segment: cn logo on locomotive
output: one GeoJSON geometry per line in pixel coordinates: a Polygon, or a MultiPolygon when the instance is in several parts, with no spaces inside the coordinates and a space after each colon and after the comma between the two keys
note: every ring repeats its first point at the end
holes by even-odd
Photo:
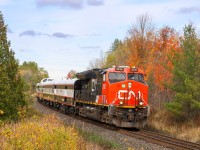
{"type": "Polygon", "coordinates": [[[130,100],[132,96],[136,98],[136,99],[139,98],[140,100],[141,96],[141,92],[139,90],[138,93],[138,97],[136,97],[136,93],[132,91],[124,90],[119,90],[118,93],[118,99],[119,99],[123,100],[125,95],[126,95],[129,97],[126,99],[130,100]]]}

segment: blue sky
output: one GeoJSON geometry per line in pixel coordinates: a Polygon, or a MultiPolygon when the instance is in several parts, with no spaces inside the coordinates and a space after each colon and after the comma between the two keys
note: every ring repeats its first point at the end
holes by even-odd
{"type": "Polygon", "coordinates": [[[143,14],[148,13],[152,18],[157,28],[167,25],[175,28],[176,30],[181,32],[184,26],[190,22],[193,22],[197,28],[200,28],[200,0],[115,0],[0,0],[0,10],[3,14],[5,22],[8,26],[8,38],[11,42],[11,47],[15,52],[15,56],[21,63],[24,61],[33,61],[38,63],[39,67],[44,67],[49,73],[50,77],[55,78],[60,78],[67,75],[70,70],[83,71],[89,66],[89,62],[95,58],[99,58],[101,53],[108,51],[113,41],[117,38],[123,40],[127,35],[127,31],[131,26],[131,25],[136,23],[136,17],[143,14]]]}

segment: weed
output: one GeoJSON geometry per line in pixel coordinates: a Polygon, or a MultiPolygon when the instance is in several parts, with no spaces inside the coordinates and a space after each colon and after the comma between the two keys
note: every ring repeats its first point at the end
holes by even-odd
{"type": "Polygon", "coordinates": [[[150,115],[148,128],[150,130],[156,131],[167,135],[170,135],[179,139],[185,140],[197,143],[200,143],[200,126],[195,122],[197,122],[196,120],[194,121],[191,120],[186,122],[182,122],[174,119],[172,115],[168,112],[164,110],[160,111],[157,111],[150,115]]]}
{"type": "Polygon", "coordinates": [[[94,134],[94,133],[87,132],[79,129],[79,131],[78,129],[80,135],[87,141],[92,143],[96,143],[97,144],[104,149],[116,149],[120,148],[120,145],[114,142],[109,141],[102,137],[102,136],[94,134]]]}

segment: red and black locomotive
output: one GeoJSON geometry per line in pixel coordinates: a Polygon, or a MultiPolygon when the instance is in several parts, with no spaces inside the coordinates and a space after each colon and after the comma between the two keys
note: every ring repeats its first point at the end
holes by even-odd
{"type": "Polygon", "coordinates": [[[76,114],[84,117],[91,118],[97,120],[120,127],[124,127],[129,128],[135,127],[140,128],[146,125],[149,111],[148,102],[148,87],[144,80],[144,72],[140,69],[133,67],[122,66],[120,67],[116,67],[105,69],[95,69],[89,70],[82,72],[76,74],[77,79],[70,80],[54,81],[42,82],[37,84],[37,99],[42,102],[62,110],[66,113],[76,114]]]}

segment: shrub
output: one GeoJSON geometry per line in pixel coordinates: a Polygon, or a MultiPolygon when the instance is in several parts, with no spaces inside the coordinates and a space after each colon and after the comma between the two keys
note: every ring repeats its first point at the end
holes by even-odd
{"type": "Polygon", "coordinates": [[[85,144],[81,144],[81,142],[83,142],[79,136],[77,131],[74,128],[65,126],[64,124],[53,115],[51,116],[47,116],[41,119],[42,118],[36,118],[29,120],[25,120],[21,122],[15,124],[11,124],[5,125],[0,128],[0,143],[3,143],[0,145],[0,149],[25,149],[29,150],[34,149],[65,150],[68,149],[73,150],[82,149],[86,149],[85,144]]]}

